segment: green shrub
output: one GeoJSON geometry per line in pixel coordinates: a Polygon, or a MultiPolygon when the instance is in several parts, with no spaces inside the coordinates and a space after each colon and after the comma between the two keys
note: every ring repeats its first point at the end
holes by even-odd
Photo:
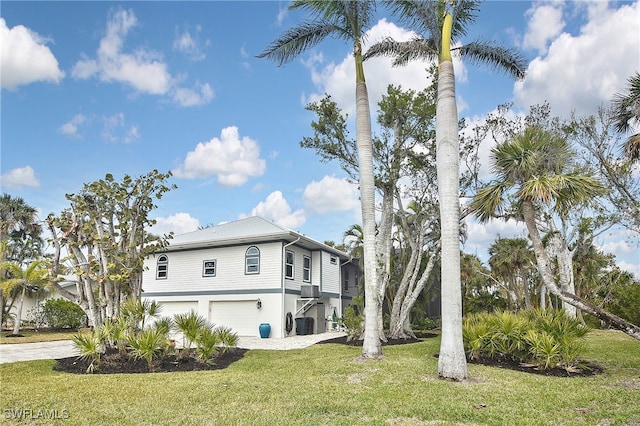
{"type": "Polygon", "coordinates": [[[66,299],[49,299],[41,306],[42,314],[42,320],[52,328],[80,328],[85,322],[86,315],[80,306],[66,299]]]}
{"type": "Polygon", "coordinates": [[[581,325],[579,321],[568,317],[563,310],[530,310],[517,313],[507,312],[495,312],[491,314],[484,313],[465,316],[463,323],[463,339],[467,356],[471,359],[478,359],[484,357],[496,359],[501,358],[534,364],[543,369],[558,367],[569,368],[575,364],[583,350],[581,339],[585,336],[589,329],[581,325]]]}
{"type": "Polygon", "coordinates": [[[363,324],[362,326],[363,319],[362,315],[356,312],[356,308],[349,306],[344,309],[343,315],[343,319],[342,321],[345,328],[346,328],[348,340],[359,338],[363,331],[363,324]]]}

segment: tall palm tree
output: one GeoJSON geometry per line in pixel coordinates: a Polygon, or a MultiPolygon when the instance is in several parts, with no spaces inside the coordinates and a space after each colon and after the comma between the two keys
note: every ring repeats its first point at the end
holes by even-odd
{"type": "MultiPolygon", "coordinates": [[[[629,89],[628,94],[616,94],[613,101],[613,113],[616,129],[620,132],[627,132],[630,128],[630,122],[634,120],[640,125],[640,72],[636,72],[635,76],[629,77],[629,89]]],[[[625,144],[625,152],[628,157],[633,160],[640,160],[640,133],[636,133],[628,138],[625,144]]]]}
{"type": "Polygon", "coordinates": [[[558,288],[536,219],[542,205],[551,206],[553,211],[560,215],[565,215],[572,207],[590,199],[602,189],[596,179],[579,171],[569,170],[571,151],[566,140],[537,127],[529,127],[512,139],[500,144],[493,148],[491,153],[492,167],[495,178],[493,182],[481,188],[471,201],[470,208],[483,223],[500,214],[508,207],[509,196],[515,196],[515,201],[513,207],[517,208],[527,228],[533,246],[538,271],[546,288],[566,304],[572,305],[608,322],[640,340],[640,327],[635,326],[612,314],[592,305],[573,294],[558,288]]]}
{"type": "Polygon", "coordinates": [[[285,64],[330,36],[352,43],[356,74],[356,138],[358,149],[359,174],[364,242],[365,308],[365,328],[362,357],[378,357],[382,354],[378,322],[378,313],[380,306],[377,289],[377,281],[375,242],[375,193],[370,111],[368,95],[363,66],[362,45],[364,34],[374,18],[375,8],[375,1],[323,0],[294,0],[288,8],[306,10],[313,17],[286,31],[266,48],[258,57],[265,57],[274,60],[280,65],[285,64]]]}
{"type": "Polygon", "coordinates": [[[21,323],[22,311],[24,302],[27,292],[36,292],[43,288],[48,282],[48,261],[45,259],[40,259],[32,262],[25,268],[16,262],[2,262],[0,265],[7,272],[10,277],[5,280],[1,283],[3,289],[8,293],[17,288],[20,292],[20,298],[16,310],[13,333],[15,335],[19,334],[21,323]]]}
{"type": "Polygon", "coordinates": [[[462,336],[462,301],[460,271],[460,245],[459,156],[458,117],[455,98],[455,82],[452,58],[452,52],[474,62],[492,67],[519,78],[524,76],[526,61],[516,50],[505,48],[495,43],[477,41],[451,49],[451,43],[459,41],[467,32],[467,26],[475,21],[479,0],[444,0],[432,1],[408,0],[387,1],[394,13],[420,35],[406,42],[399,42],[388,38],[372,46],[364,57],[390,56],[395,58],[394,65],[402,65],[413,59],[439,60],[437,107],[436,115],[437,175],[441,220],[442,332],[442,336],[438,366],[438,372],[441,377],[459,380],[466,378],[467,372],[462,336]]]}

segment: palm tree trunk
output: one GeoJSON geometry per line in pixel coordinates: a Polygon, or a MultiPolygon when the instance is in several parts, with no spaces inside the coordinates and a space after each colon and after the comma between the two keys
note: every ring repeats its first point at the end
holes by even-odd
{"type": "Polygon", "coordinates": [[[357,41],[354,47],[356,66],[356,137],[358,149],[363,233],[365,293],[365,325],[362,356],[366,358],[376,358],[382,355],[378,315],[380,304],[378,293],[377,264],[375,237],[376,228],[375,219],[375,188],[373,162],[373,151],[371,137],[371,126],[369,101],[367,87],[365,82],[360,43],[357,41]]]}
{"type": "Polygon", "coordinates": [[[443,44],[439,69],[436,120],[436,141],[437,147],[436,160],[441,222],[441,277],[442,335],[438,365],[438,374],[443,378],[462,380],[467,377],[467,367],[462,335],[462,296],[461,292],[459,226],[460,217],[459,194],[459,154],[458,119],[455,95],[455,85],[454,70],[449,47],[451,36],[452,17],[447,12],[443,26],[443,44]]]}
{"type": "Polygon", "coordinates": [[[535,212],[531,201],[522,201],[522,207],[523,215],[533,246],[539,272],[542,278],[544,284],[548,291],[555,295],[565,304],[569,304],[594,316],[635,338],[640,340],[640,327],[630,323],[621,318],[590,303],[566,291],[560,290],[555,283],[552,271],[549,265],[549,260],[545,250],[539,232],[535,223],[535,212]]]}
{"type": "Polygon", "coordinates": [[[22,310],[23,308],[24,300],[26,293],[26,283],[22,283],[23,287],[21,293],[20,299],[18,304],[14,321],[13,335],[18,335],[20,331],[21,323],[22,310]]]}

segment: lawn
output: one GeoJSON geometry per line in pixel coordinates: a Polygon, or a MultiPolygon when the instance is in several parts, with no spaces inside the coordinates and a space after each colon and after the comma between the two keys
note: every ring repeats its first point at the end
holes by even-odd
{"type": "Polygon", "coordinates": [[[10,424],[15,413],[25,413],[31,418],[57,415],[61,420],[45,420],[43,424],[96,425],[211,425],[355,425],[475,425],[640,425],[640,342],[618,332],[595,331],[587,336],[585,358],[605,367],[605,374],[583,378],[548,377],[469,364],[469,381],[457,383],[437,379],[437,353],[440,339],[434,338],[418,343],[384,348],[385,358],[380,361],[361,361],[359,348],[333,344],[316,345],[302,350],[282,351],[250,350],[244,358],[223,370],[195,372],[121,375],[74,375],[51,371],[55,361],[35,361],[0,365],[2,420],[10,424]]]}
{"type": "Polygon", "coordinates": [[[29,330],[21,330],[20,333],[23,337],[6,337],[13,333],[10,331],[4,331],[0,333],[0,344],[30,343],[37,342],[64,340],[69,340],[79,332],[76,330],[46,330],[39,330],[41,331],[29,330]]]}

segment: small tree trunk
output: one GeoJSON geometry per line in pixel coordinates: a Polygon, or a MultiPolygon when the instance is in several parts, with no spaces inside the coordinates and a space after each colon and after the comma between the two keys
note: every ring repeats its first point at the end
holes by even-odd
{"type": "Polygon", "coordinates": [[[22,289],[21,294],[17,308],[14,323],[13,334],[15,335],[19,334],[20,330],[21,322],[21,318],[24,301],[24,300],[26,293],[26,284],[23,284],[23,288],[22,289]]]}

